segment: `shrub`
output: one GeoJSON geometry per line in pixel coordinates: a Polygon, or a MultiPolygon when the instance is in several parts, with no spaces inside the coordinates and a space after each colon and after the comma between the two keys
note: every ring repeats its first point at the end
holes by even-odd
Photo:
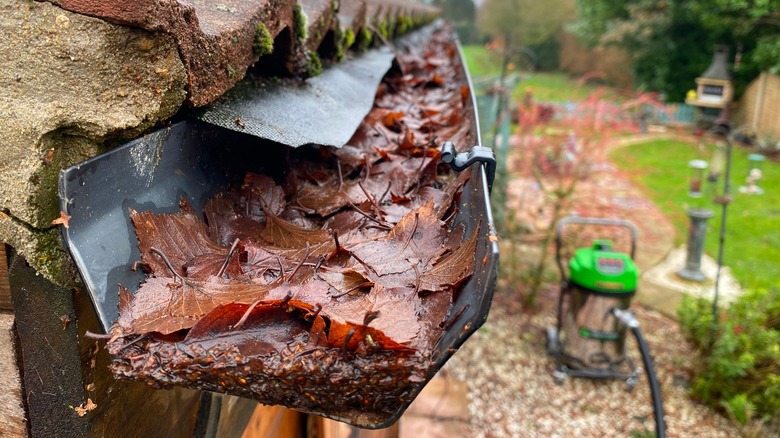
{"type": "Polygon", "coordinates": [[[692,390],[693,395],[705,403],[724,411],[732,418],[743,424],[756,417],[765,421],[777,421],[780,416],[780,290],[774,289],[747,292],[728,308],[722,311],[717,326],[712,325],[712,304],[709,300],[686,297],[679,311],[680,323],[687,338],[697,348],[698,358],[692,390]]]}

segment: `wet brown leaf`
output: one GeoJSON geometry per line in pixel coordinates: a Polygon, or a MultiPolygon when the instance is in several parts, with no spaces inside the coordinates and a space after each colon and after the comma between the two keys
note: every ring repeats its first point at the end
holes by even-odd
{"type": "Polygon", "coordinates": [[[76,413],[81,417],[85,416],[89,412],[95,409],[97,406],[89,397],[86,402],[85,402],[80,405],[73,408],[76,413]]]}
{"type": "Polygon", "coordinates": [[[179,279],[168,277],[149,277],[136,293],[129,309],[120,315],[119,323],[127,333],[139,333],[158,332],[164,334],[169,334],[184,329],[189,329],[202,317],[219,305],[235,302],[252,302],[268,294],[271,287],[250,282],[238,282],[211,277],[206,281],[187,280],[183,282],[179,279]]]}
{"type": "Polygon", "coordinates": [[[71,218],[71,216],[66,214],[64,211],[60,211],[60,216],[52,221],[51,224],[54,225],[61,225],[66,228],[69,228],[69,221],[71,218]]]}
{"type": "Polygon", "coordinates": [[[395,131],[400,132],[403,120],[405,113],[402,111],[398,111],[394,112],[389,112],[384,115],[383,122],[386,127],[395,131]]]}
{"type": "Polygon", "coordinates": [[[410,299],[404,290],[385,289],[377,284],[369,293],[356,297],[350,297],[330,304],[322,313],[331,319],[329,342],[334,346],[341,346],[349,329],[354,329],[355,333],[349,341],[347,348],[356,349],[359,343],[365,341],[371,346],[372,341],[383,348],[398,349],[412,348],[407,345],[416,338],[421,328],[420,322],[416,313],[416,299],[410,299]],[[336,323],[341,324],[334,329],[336,323]],[[372,336],[370,340],[365,336],[372,336]]]}
{"type": "Polygon", "coordinates": [[[235,345],[244,356],[263,356],[275,353],[296,342],[306,344],[310,326],[304,319],[296,317],[288,310],[292,308],[307,307],[303,303],[283,300],[270,300],[256,305],[250,310],[251,305],[245,304],[231,303],[218,306],[201,319],[187,334],[184,343],[192,345],[196,344],[207,350],[220,344],[235,345]],[[234,327],[248,313],[240,327],[234,327]]]}
{"type": "Polygon", "coordinates": [[[269,215],[267,219],[266,227],[260,235],[262,239],[274,246],[283,248],[292,249],[305,248],[307,245],[311,246],[320,244],[331,240],[331,235],[325,230],[318,229],[314,230],[308,230],[285,221],[273,215],[269,215]]]}
{"type": "Polygon", "coordinates": [[[213,242],[210,238],[205,224],[193,214],[183,209],[181,213],[156,215],[150,212],[138,212],[131,210],[130,215],[139,242],[138,246],[144,261],[155,275],[170,276],[172,267],[177,275],[184,275],[184,265],[200,255],[213,254],[225,258],[229,250],[213,242]],[[170,268],[160,253],[164,254],[170,263],[170,268]]]}
{"type": "Polygon", "coordinates": [[[286,207],[285,197],[283,189],[275,183],[273,179],[265,175],[252,173],[250,172],[246,174],[241,190],[243,197],[243,204],[245,207],[245,216],[261,222],[265,219],[266,212],[279,216],[286,207]]]}
{"type": "Polygon", "coordinates": [[[366,276],[352,269],[336,270],[327,269],[317,274],[322,280],[326,281],[329,285],[342,294],[346,294],[352,292],[365,288],[371,288],[374,284],[366,276]]]}
{"type": "Polygon", "coordinates": [[[357,181],[347,181],[340,183],[337,179],[333,179],[327,185],[319,186],[309,183],[303,184],[297,194],[296,199],[297,204],[303,208],[324,217],[332,214],[352,204],[358,204],[366,200],[366,197],[359,187],[357,181]]]}
{"type": "Polygon", "coordinates": [[[405,216],[385,237],[358,244],[349,248],[350,252],[365,266],[379,276],[402,273],[413,274],[413,266],[425,266],[439,254],[443,251],[442,244],[446,235],[446,231],[434,213],[433,201],[429,202],[405,216]]]}
{"type": "MultiPolygon", "coordinates": [[[[184,274],[187,278],[201,280],[205,280],[223,270],[223,266],[227,258],[227,254],[211,253],[198,255],[183,265],[184,274]]],[[[228,260],[223,272],[223,276],[234,278],[242,276],[243,272],[239,261],[241,249],[234,252],[228,260]]]]}
{"type": "Polygon", "coordinates": [[[474,270],[477,238],[478,234],[476,231],[454,251],[437,262],[432,269],[425,271],[420,278],[420,291],[436,292],[458,285],[472,274],[474,270]]]}

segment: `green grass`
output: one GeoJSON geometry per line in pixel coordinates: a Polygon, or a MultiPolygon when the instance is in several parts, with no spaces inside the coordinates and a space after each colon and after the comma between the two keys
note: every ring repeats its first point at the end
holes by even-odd
{"type": "MultiPolygon", "coordinates": [[[[780,165],[769,161],[765,162],[763,167],[764,177],[760,184],[767,192],[762,195],[747,195],[739,193],[739,187],[744,185],[748,169],[748,152],[734,147],[732,161],[731,192],[734,198],[728,208],[724,255],[724,264],[730,267],[736,278],[745,289],[780,287],[780,165]]],[[[625,171],[634,182],[641,186],[644,192],[664,213],[673,223],[677,231],[676,242],[681,245],[687,240],[688,218],[684,211],[686,207],[708,206],[715,211],[715,216],[709,221],[705,250],[713,259],[717,257],[721,212],[721,206],[713,204],[710,197],[697,200],[688,197],[687,188],[690,172],[687,165],[688,161],[698,158],[708,160],[712,149],[702,152],[693,144],[676,141],[654,141],[614,150],[609,158],[620,168],[625,171]]]]}
{"type": "Polygon", "coordinates": [[[501,66],[500,59],[480,45],[462,45],[463,52],[470,75],[474,78],[480,76],[495,74],[500,74],[501,66]]]}
{"type": "MultiPolygon", "coordinates": [[[[523,97],[526,89],[532,89],[534,98],[538,101],[546,102],[555,101],[559,102],[566,101],[581,101],[599,88],[591,84],[587,84],[581,87],[577,85],[577,78],[560,72],[522,72],[520,81],[513,91],[513,96],[517,101],[523,97]]],[[[472,78],[477,78],[481,76],[494,75],[499,76],[501,69],[501,60],[499,56],[478,45],[468,45],[463,47],[464,56],[472,78]]],[[[608,91],[607,97],[614,97],[614,93],[608,91]]]]}
{"type": "Polygon", "coordinates": [[[588,97],[591,93],[595,92],[598,87],[590,85],[577,86],[577,78],[573,78],[567,74],[558,72],[553,73],[547,72],[525,74],[522,81],[513,92],[514,98],[521,98],[524,94],[525,90],[529,89],[533,90],[533,95],[536,100],[545,102],[554,101],[581,101],[588,97]]]}

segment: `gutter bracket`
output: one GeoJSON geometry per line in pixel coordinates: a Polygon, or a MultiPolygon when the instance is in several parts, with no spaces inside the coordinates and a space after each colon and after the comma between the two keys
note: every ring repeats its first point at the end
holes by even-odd
{"type": "Polygon", "coordinates": [[[491,148],[480,146],[475,146],[467,151],[458,153],[453,143],[448,141],[442,145],[441,154],[441,158],[443,162],[449,164],[456,171],[461,172],[475,163],[483,163],[485,166],[488,188],[491,192],[495,176],[497,163],[496,162],[496,156],[494,152],[491,148]]]}

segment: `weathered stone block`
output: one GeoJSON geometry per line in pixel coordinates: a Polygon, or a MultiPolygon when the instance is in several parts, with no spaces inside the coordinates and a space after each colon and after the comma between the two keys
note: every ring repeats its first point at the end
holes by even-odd
{"type": "Polygon", "coordinates": [[[187,103],[193,106],[203,106],[213,101],[243,78],[248,67],[256,62],[259,57],[253,51],[257,26],[262,23],[270,36],[277,36],[283,29],[291,27],[294,0],[200,0],[196,2],[173,0],[136,0],[128,2],[85,0],[50,0],[65,9],[114,22],[169,34],[175,41],[188,74],[188,90],[187,103]]]}
{"type": "Polygon", "coordinates": [[[57,177],[60,169],[87,159],[175,114],[185,99],[187,79],[176,45],[170,36],[118,25],[66,11],[50,4],[16,0],[0,0],[0,118],[3,122],[0,140],[0,240],[11,244],[40,272],[57,283],[70,283],[75,277],[51,221],[59,215],[57,203],[57,177]]]}

